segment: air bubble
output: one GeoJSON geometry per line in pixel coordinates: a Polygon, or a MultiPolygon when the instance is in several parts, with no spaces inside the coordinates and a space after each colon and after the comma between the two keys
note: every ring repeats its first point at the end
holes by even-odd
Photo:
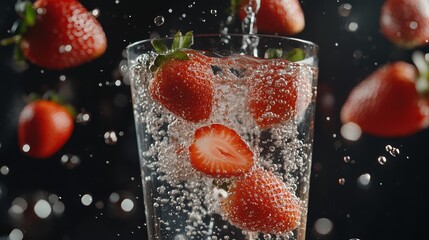
{"type": "Polygon", "coordinates": [[[346,181],[345,178],[340,178],[339,180],[338,178],[338,182],[340,185],[344,185],[346,181]]]}
{"type": "Polygon", "coordinates": [[[70,154],[64,154],[61,158],[60,160],[63,165],[67,168],[69,169],[73,169],[79,166],[81,162],[81,160],[78,156],[70,154]]]}
{"type": "Polygon", "coordinates": [[[384,156],[379,156],[377,160],[378,160],[379,164],[384,165],[387,163],[387,158],[384,156]]]}
{"type": "Polygon", "coordinates": [[[163,16],[160,15],[154,18],[154,22],[156,26],[162,26],[164,24],[165,20],[163,16]]]}
{"type": "Polygon", "coordinates": [[[118,139],[115,131],[107,131],[109,132],[105,132],[104,136],[104,140],[106,144],[111,145],[112,145],[116,144],[118,139]]]}
{"type": "Polygon", "coordinates": [[[87,125],[91,120],[91,114],[87,112],[80,112],[76,117],[76,122],[79,124],[83,125],[87,125]]]}

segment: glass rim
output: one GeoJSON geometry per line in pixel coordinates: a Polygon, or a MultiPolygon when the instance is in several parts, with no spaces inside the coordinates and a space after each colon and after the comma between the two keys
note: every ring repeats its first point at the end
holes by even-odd
{"type": "MultiPolygon", "coordinates": [[[[254,36],[266,38],[280,39],[297,42],[311,46],[316,50],[318,50],[319,46],[315,42],[295,37],[278,35],[264,34],[257,33],[255,34],[233,33],[224,34],[220,33],[204,33],[200,34],[194,34],[193,37],[195,38],[199,38],[204,37],[202,38],[213,37],[230,36],[237,37],[250,36],[254,36]]],[[[142,44],[150,43],[154,38],[148,38],[150,39],[145,39],[134,42],[127,45],[126,50],[132,49],[133,48],[142,44]]],[[[158,39],[165,40],[170,40],[174,39],[174,36],[170,36],[166,37],[162,37],[158,39]]]]}

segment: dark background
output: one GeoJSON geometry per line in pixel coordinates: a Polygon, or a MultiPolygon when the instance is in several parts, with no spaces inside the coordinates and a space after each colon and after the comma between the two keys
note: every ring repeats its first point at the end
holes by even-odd
{"type": "MultiPolygon", "coordinates": [[[[64,71],[45,70],[31,64],[18,65],[12,62],[12,47],[0,47],[0,239],[21,240],[18,233],[22,232],[25,239],[83,240],[88,239],[146,239],[146,234],[138,158],[129,85],[119,69],[124,59],[123,51],[129,43],[149,37],[153,31],[165,36],[178,30],[200,33],[218,32],[220,22],[226,18],[224,11],[228,1],[212,0],[177,1],[165,0],[81,0],[88,9],[100,9],[99,19],[108,37],[108,49],[102,57],[90,63],[64,71]],[[25,102],[25,96],[32,92],[42,93],[50,89],[56,90],[75,106],[80,114],[89,114],[91,120],[77,123],[70,141],[52,158],[41,160],[27,157],[18,150],[16,132],[17,118],[25,102]],[[54,210],[45,220],[34,214],[34,204],[41,199],[49,203],[54,210]],[[127,213],[119,204],[126,199],[133,201],[134,207],[127,213]],[[23,214],[13,210],[23,200],[28,204],[23,214]],[[162,26],[154,25],[154,18],[161,15],[166,19],[162,26]],[[116,133],[117,140],[106,138],[105,133],[116,133]],[[85,196],[92,196],[89,206],[83,204],[85,196]],[[79,160],[76,164],[70,160],[73,156],[79,160]]],[[[295,36],[316,42],[320,47],[320,70],[315,131],[313,165],[308,222],[308,239],[426,239],[429,222],[427,215],[428,165],[429,155],[428,147],[429,131],[425,130],[409,137],[385,139],[363,134],[358,141],[347,141],[340,133],[339,111],[351,88],[382,64],[396,60],[410,61],[411,50],[398,49],[380,34],[378,20],[382,0],[302,0],[302,5],[306,19],[306,30],[295,36]],[[397,156],[391,155],[386,149],[387,144],[401,150],[397,156]],[[363,174],[371,177],[368,185],[359,184],[358,179],[363,174]],[[332,223],[327,234],[320,230],[321,222],[332,223]],[[355,32],[347,28],[352,21],[359,25],[355,32]],[[388,161],[383,165],[376,160],[382,155],[388,161]],[[344,4],[350,4],[353,8],[344,14],[344,4]]],[[[14,12],[14,0],[0,0],[0,38],[7,37],[16,16],[14,12]]]]}

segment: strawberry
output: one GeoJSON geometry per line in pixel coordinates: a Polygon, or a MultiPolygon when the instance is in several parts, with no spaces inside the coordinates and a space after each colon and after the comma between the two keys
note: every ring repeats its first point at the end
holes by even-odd
{"type": "Polygon", "coordinates": [[[285,183],[273,173],[258,168],[245,175],[234,182],[229,188],[227,198],[221,202],[221,209],[223,216],[227,219],[234,225],[244,230],[258,232],[273,234],[284,234],[297,228],[300,222],[301,214],[299,201],[297,197],[289,191],[285,183]]]}
{"type": "Polygon", "coordinates": [[[407,48],[413,48],[429,44],[429,2],[426,0],[386,0],[383,4],[381,10],[379,23],[382,34],[392,42],[400,47],[407,48]]]}
{"type": "MultiPolygon", "coordinates": [[[[105,34],[100,24],[95,17],[80,3],[76,0],[37,0],[32,6],[28,1],[24,2],[17,2],[25,7],[17,7],[17,9],[23,9],[21,26],[18,30],[18,35],[12,38],[18,43],[24,57],[34,64],[49,69],[60,70],[77,66],[95,59],[102,55],[106,49],[107,42],[105,34]]],[[[4,40],[3,45],[9,42],[4,40]]]]}
{"type": "MultiPolygon", "coordinates": [[[[277,33],[284,35],[291,35],[296,34],[300,32],[304,29],[305,23],[304,14],[300,4],[298,0],[260,0],[260,7],[256,14],[256,25],[258,32],[273,34],[277,33]]],[[[239,10],[239,16],[242,22],[244,21],[247,14],[246,10],[253,0],[241,0],[239,10]]]]}
{"type": "Polygon", "coordinates": [[[193,141],[189,148],[190,158],[191,165],[197,170],[208,175],[216,177],[230,177],[242,175],[250,170],[254,164],[253,159],[253,153],[237,132],[221,124],[212,124],[212,125],[201,127],[195,131],[193,141]]]}
{"type": "Polygon", "coordinates": [[[172,50],[169,50],[156,40],[152,42],[156,51],[160,54],[155,61],[156,68],[152,81],[150,82],[149,89],[152,98],[159,102],[167,109],[174,114],[188,121],[195,122],[200,122],[209,118],[212,110],[214,91],[213,84],[211,80],[214,76],[210,62],[210,58],[194,50],[186,49],[192,44],[193,40],[192,33],[189,33],[183,36],[179,32],[176,36],[173,45],[172,50]]]}
{"type": "Polygon", "coordinates": [[[286,121],[296,116],[296,108],[298,91],[297,88],[297,81],[300,72],[298,65],[291,65],[292,63],[285,60],[278,59],[274,60],[266,60],[265,64],[258,65],[256,71],[249,77],[253,80],[249,82],[248,103],[248,107],[251,115],[259,127],[263,128],[267,128],[279,123],[286,121]]]}
{"type": "Polygon", "coordinates": [[[414,65],[401,61],[390,63],[379,68],[356,86],[352,90],[341,109],[341,119],[343,123],[353,122],[359,125],[362,131],[374,135],[384,137],[398,137],[410,135],[420,130],[426,126],[428,121],[427,106],[422,98],[416,89],[416,80],[418,76],[418,71],[414,65]]]}
{"type": "Polygon", "coordinates": [[[20,111],[18,126],[18,142],[21,149],[26,155],[37,158],[48,158],[57,152],[68,141],[72,134],[74,127],[74,119],[73,115],[67,107],[51,100],[39,99],[29,103],[20,111]]]}

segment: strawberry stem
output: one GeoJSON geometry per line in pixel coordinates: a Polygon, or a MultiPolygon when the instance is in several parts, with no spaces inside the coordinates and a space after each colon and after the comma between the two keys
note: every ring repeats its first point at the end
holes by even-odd
{"type": "Polygon", "coordinates": [[[425,98],[429,98],[429,63],[422,52],[418,51],[414,51],[412,55],[412,60],[417,69],[419,74],[417,79],[416,80],[416,88],[419,94],[425,98]]]}
{"type": "Polygon", "coordinates": [[[151,43],[155,51],[155,52],[159,54],[156,58],[154,62],[155,68],[150,70],[155,71],[159,67],[165,62],[170,59],[189,60],[189,58],[186,52],[180,50],[190,48],[193,44],[193,35],[192,31],[187,32],[184,36],[179,30],[175,35],[172,43],[171,50],[166,46],[161,39],[155,38],[151,40],[151,43]]]}

